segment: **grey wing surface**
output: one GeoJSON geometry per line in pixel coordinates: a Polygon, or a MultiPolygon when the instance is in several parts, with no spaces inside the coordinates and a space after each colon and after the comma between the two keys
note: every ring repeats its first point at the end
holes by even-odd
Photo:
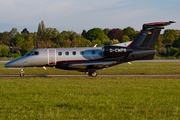
{"type": "Polygon", "coordinates": [[[109,61],[111,62],[96,62],[82,63],[70,63],[68,66],[69,68],[73,68],[86,67],[90,66],[96,68],[102,68],[106,66],[115,64],[118,62],[114,61],[109,61]]]}

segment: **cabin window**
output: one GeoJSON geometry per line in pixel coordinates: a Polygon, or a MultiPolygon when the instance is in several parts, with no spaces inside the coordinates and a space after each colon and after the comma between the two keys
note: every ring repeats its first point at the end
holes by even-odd
{"type": "Polygon", "coordinates": [[[62,54],[62,52],[58,52],[58,55],[61,56],[62,54]]]}
{"type": "Polygon", "coordinates": [[[83,55],[84,55],[84,51],[81,51],[80,54],[83,55]]]}
{"type": "Polygon", "coordinates": [[[95,51],[92,51],[93,56],[95,53],[95,51]]]}
{"type": "Polygon", "coordinates": [[[69,54],[68,50],[66,53],[65,51],[65,55],[69,55],[69,54]]]}
{"type": "Polygon", "coordinates": [[[35,51],[34,51],[32,55],[39,55],[39,52],[35,51]]]}
{"type": "Polygon", "coordinates": [[[73,51],[73,55],[76,55],[76,53],[77,52],[73,51]]]}

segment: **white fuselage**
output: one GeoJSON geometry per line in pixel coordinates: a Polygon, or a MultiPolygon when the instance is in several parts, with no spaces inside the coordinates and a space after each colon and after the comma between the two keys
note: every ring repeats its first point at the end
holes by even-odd
{"type": "Polygon", "coordinates": [[[50,65],[56,65],[57,62],[61,62],[78,61],[91,61],[103,58],[104,57],[102,51],[102,47],[98,47],[94,48],[94,47],[85,48],[81,47],[83,48],[50,48],[36,49],[34,50],[22,57],[14,60],[10,62],[5,65],[6,67],[10,66],[11,67],[34,67],[50,65]],[[38,53],[37,55],[32,54],[35,52],[39,52],[38,53]]]}

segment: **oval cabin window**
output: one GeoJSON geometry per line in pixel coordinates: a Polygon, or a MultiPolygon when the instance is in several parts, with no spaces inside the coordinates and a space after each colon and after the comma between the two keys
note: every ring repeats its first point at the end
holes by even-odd
{"type": "Polygon", "coordinates": [[[66,52],[65,55],[69,55],[69,52],[66,52]]]}
{"type": "Polygon", "coordinates": [[[81,51],[80,54],[83,55],[84,55],[84,51],[81,51]]]}
{"type": "Polygon", "coordinates": [[[61,56],[62,54],[62,52],[58,52],[58,55],[61,56]]]}
{"type": "Polygon", "coordinates": [[[77,52],[73,51],[73,55],[76,55],[76,53],[77,52]]]}

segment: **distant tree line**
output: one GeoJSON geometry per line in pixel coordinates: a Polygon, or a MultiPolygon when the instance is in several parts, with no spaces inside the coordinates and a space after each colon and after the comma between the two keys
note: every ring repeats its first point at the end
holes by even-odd
{"type": "MultiPolygon", "coordinates": [[[[116,44],[124,42],[132,41],[139,33],[139,31],[135,31],[133,27],[129,27],[122,29],[117,28],[111,29],[107,28],[103,29],[99,28],[93,28],[87,31],[83,30],[81,34],[79,34],[73,31],[64,31],[60,32],[55,28],[45,28],[44,20],[40,22],[42,23],[39,23],[37,32],[34,32],[30,33],[26,28],[21,31],[21,33],[18,32],[17,28],[12,28],[11,32],[6,32],[0,33],[0,57],[18,57],[24,55],[30,51],[36,48],[53,48],[80,47],[91,47],[95,45],[96,44],[99,46],[116,44]],[[22,48],[14,53],[9,49],[9,48],[10,46],[15,47],[22,48]]],[[[159,35],[158,41],[157,42],[155,48],[157,51],[156,55],[159,56],[173,56],[177,57],[180,56],[180,30],[176,30],[170,29],[164,31],[164,34],[159,35]]]]}

